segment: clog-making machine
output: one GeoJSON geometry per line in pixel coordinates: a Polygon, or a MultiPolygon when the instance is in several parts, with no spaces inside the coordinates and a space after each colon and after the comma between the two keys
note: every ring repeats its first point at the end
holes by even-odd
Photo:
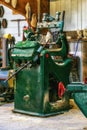
{"type": "Polygon", "coordinates": [[[74,98],[75,101],[85,116],[87,116],[87,85],[83,83],[78,82],[74,83],[70,83],[69,77],[72,66],[72,60],[73,59],[68,56],[68,44],[66,38],[66,37],[63,32],[64,21],[63,17],[61,21],[59,19],[60,13],[57,13],[57,15],[56,19],[54,19],[48,15],[44,13],[44,17],[43,22],[38,24],[37,27],[36,33],[32,32],[31,28],[28,31],[27,37],[25,41],[21,41],[16,44],[12,51],[11,57],[13,62],[13,67],[15,72],[9,79],[13,76],[14,76],[14,112],[18,112],[32,115],[41,116],[46,116],[58,114],[70,109],[70,98],[74,98]],[[42,37],[40,31],[45,28],[51,30],[54,28],[58,29],[57,40],[56,38],[55,43],[51,38],[45,39],[47,40],[42,40],[43,34],[42,37]],[[55,22],[50,22],[52,21],[52,18],[55,22]]]}

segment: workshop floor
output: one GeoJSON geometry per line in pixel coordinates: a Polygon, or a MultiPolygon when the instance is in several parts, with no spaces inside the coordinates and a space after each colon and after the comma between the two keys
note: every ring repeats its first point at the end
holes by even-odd
{"type": "Polygon", "coordinates": [[[77,107],[75,107],[67,112],[66,112],[63,114],[58,115],[54,116],[47,117],[43,118],[44,117],[38,117],[26,115],[17,113],[13,113],[13,111],[12,111],[14,108],[14,103],[7,103],[9,104],[4,104],[0,106],[0,130],[87,130],[87,120],[81,112],[77,107]]]}

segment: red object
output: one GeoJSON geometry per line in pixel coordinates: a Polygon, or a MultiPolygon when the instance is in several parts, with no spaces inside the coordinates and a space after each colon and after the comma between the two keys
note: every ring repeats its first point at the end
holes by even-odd
{"type": "Polygon", "coordinates": [[[44,56],[47,58],[49,58],[49,54],[48,53],[44,56]]]}
{"type": "Polygon", "coordinates": [[[25,31],[28,30],[28,27],[24,26],[23,30],[25,31]]]}
{"type": "Polygon", "coordinates": [[[59,82],[58,85],[58,94],[59,98],[63,98],[61,97],[63,96],[66,89],[65,88],[63,83],[61,82],[59,82]]]}
{"type": "Polygon", "coordinates": [[[87,78],[85,78],[84,81],[85,84],[87,84],[87,78]]]}

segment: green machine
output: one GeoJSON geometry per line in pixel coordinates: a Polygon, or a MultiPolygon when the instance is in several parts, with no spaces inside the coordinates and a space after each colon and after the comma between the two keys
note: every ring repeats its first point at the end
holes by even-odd
{"type": "Polygon", "coordinates": [[[74,82],[72,83],[67,85],[66,90],[68,90],[64,93],[69,94],[70,94],[79,108],[81,111],[85,116],[86,118],[87,116],[87,84],[85,84],[81,82],[74,82]]]}
{"type": "MultiPolygon", "coordinates": [[[[15,46],[12,51],[12,55],[11,56],[14,63],[14,67],[15,73],[12,75],[15,75],[14,82],[14,111],[16,112],[33,115],[38,116],[43,116],[41,117],[48,116],[58,114],[70,109],[70,98],[73,97],[76,103],[79,107],[85,116],[87,117],[87,85],[86,85],[82,83],[70,83],[69,81],[69,77],[72,65],[72,59],[68,57],[68,46],[67,42],[66,37],[62,31],[63,29],[64,21],[57,21],[55,25],[48,25],[48,28],[53,28],[55,27],[59,29],[59,32],[57,36],[57,40],[55,41],[56,47],[57,48],[51,48],[46,45],[48,44],[44,44],[42,45],[39,41],[40,32],[38,35],[34,35],[33,32],[29,31],[28,36],[28,38],[24,41],[18,42],[15,46]]],[[[40,28],[39,26],[38,29],[42,29],[42,24],[40,28]]],[[[47,20],[51,18],[49,16],[47,20]]]]}
{"type": "MultiPolygon", "coordinates": [[[[12,58],[14,59],[14,63],[15,67],[19,68],[19,67],[24,65],[25,67],[26,63],[29,63],[26,67],[18,73],[16,75],[15,82],[15,86],[14,90],[15,96],[14,103],[15,101],[15,110],[13,111],[16,111],[29,114],[44,116],[58,113],[62,110],[69,109],[69,96],[67,95],[63,95],[65,96],[61,99],[58,95],[58,84],[62,82],[63,83],[61,91],[64,91],[67,84],[69,84],[69,77],[71,66],[71,59],[67,58],[65,46],[65,39],[64,35],[61,36],[62,42],[62,48],[58,50],[54,49],[46,49],[39,45],[37,42],[33,41],[26,41],[16,44],[16,48],[14,50],[12,54],[12,58]],[[53,59],[54,56],[58,56],[59,54],[64,58],[61,60],[57,60],[53,59]],[[40,48],[43,48],[39,55],[37,55],[40,48]]],[[[61,93],[63,92],[59,92],[61,97],[61,93]]]]}
{"type": "MultiPolygon", "coordinates": [[[[67,84],[69,84],[69,76],[71,68],[72,63],[71,59],[67,57],[68,51],[66,38],[62,31],[64,22],[62,21],[58,21],[57,20],[56,25],[48,25],[48,28],[52,28],[56,27],[60,30],[55,44],[59,46],[55,48],[48,48],[46,44],[44,45],[40,44],[36,39],[39,39],[39,33],[35,38],[31,31],[31,34],[30,31],[26,41],[18,42],[15,46],[12,52],[12,57],[14,64],[14,69],[17,70],[22,70],[17,72],[20,72],[16,74],[14,82],[14,92],[15,96],[14,103],[14,111],[17,112],[33,115],[42,116],[47,116],[57,114],[69,109],[70,108],[69,101],[69,95],[64,94],[67,84]],[[55,58],[58,57],[60,58],[55,58]]],[[[38,29],[40,29],[39,26],[38,29]]]]}
{"type": "MultiPolygon", "coordinates": [[[[40,54],[38,59],[37,60],[37,56],[38,55],[33,56],[35,52],[37,54],[37,49],[39,44],[36,42],[26,41],[23,43],[22,41],[21,45],[17,44],[16,47],[13,52],[12,56],[14,60],[15,64],[20,66],[29,61],[33,61],[28,63],[30,64],[16,75],[15,84],[15,91],[14,89],[15,95],[15,111],[36,115],[44,116],[56,113],[58,113],[62,110],[68,109],[69,107],[69,99],[68,95],[65,95],[62,100],[59,96],[58,98],[58,84],[62,81],[65,87],[69,82],[69,75],[71,67],[71,59],[65,57],[66,54],[64,54],[64,60],[62,61],[56,61],[52,59],[52,56],[57,55],[58,51],[57,49],[57,51],[49,49],[43,49],[40,54]]],[[[65,50],[65,46],[63,51],[62,48],[59,54],[63,55],[62,53],[67,50],[65,50]]],[[[64,46],[63,44],[62,47],[64,46]]]]}

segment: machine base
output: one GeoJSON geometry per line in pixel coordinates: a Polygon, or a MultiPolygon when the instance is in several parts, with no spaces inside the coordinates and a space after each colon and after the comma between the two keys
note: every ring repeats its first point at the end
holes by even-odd
{"type": "Polygon", "coordinates": [[[38,113],[30,112],[25,111],[21,110],[14,109],[13,112],[15,113],[19,113],[28,115],[32,116],[45,117],[53,116],[61,114],[65,114],[63,113],[66,112],[70,109],[68,109],[64,111],[56,112],[45,114],[38,113]]]}

